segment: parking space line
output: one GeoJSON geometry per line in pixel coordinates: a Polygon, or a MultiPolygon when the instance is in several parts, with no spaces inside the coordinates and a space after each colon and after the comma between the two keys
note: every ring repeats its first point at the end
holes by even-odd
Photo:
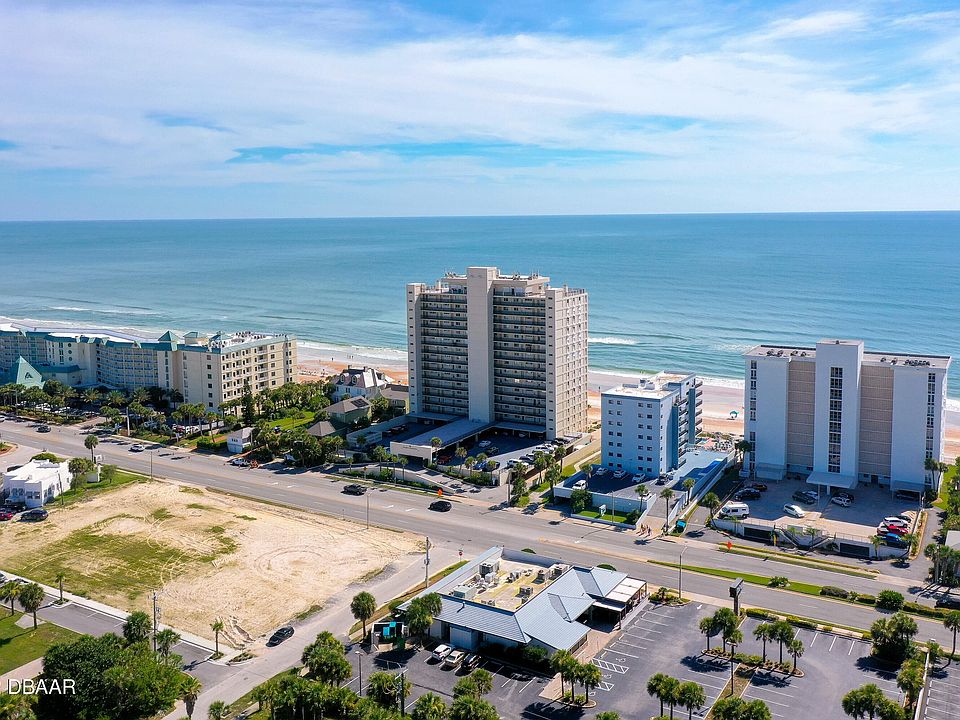
{"type": "Polygon", "coordinates": [[[611,671],[620,674],[626,674],[630,667],[597,659],[593,657],[592,661],[595,665],[603,670],[611,671]]]}
{"type": "Polygon", "coordinates": [[[530,684],[534,682],[534,678],[530,677],[532,678],[525,684],[520,688],[517,690],[518,694],[523,692],[530,684]]]}
{"type": "Polygon", "coordinates": [[[621,655],[637,659],[639,659],[641,656],[629,653],[625,651],[618,649],[615,650],[610,648],[604,650],[604,652],[612,652],[621,655]]]}
{"type": "Polygon", "coordinates": [[[646,646],[644,646],[618,639],[614,641],[610,645],[618,644],[622,644],[631,647],[645,650],[648,649],[646,646]]]}
{"type": "Polygon", "coordinates": [[[828,650],[828,652],[832,652],[832,650],[837,640],[838,636],[834,635],[833,639],[828,650]]]}
{"type": "Polygon", "coordinates": [[[810,648],[811,646],[812,648],[820,634],[819,632],[816,632],[813,637],[812,641],[810,643],[810,648]]]}

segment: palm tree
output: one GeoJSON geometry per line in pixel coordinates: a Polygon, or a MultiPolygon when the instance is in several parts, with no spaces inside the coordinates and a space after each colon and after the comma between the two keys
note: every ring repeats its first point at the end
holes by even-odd
{"type": "Polygon", "coordinates": [[[753,631],[753,638],[762,642],[762,657],[763,663],[766,663],[767,657],[767,642],[771,640],[775,639],[775,635],[773,625],[767,622],[763,622],[756,626],[753,631]]]}
{"type": "Polygon", "coordinates": [[[180,696],[184,703],[188,719],[192,720],[192,716],[195,708],[196,701],[202,688],[201,684],[195,677],[188,675],[184,675],[181,683],[180,696]]]}
{"type": "Polygon", "coordinates": [[[868,717],[873,720],[883,708],[887,701],[883,691],[877,686],[871,683],[850,691],[842,698],[841,705],[844,713],[851,717],[859,719],[868,717]]]}
{"type": "Polygon", "coordinates": [[[783,653],[784,645],[789,643],[796,637],[792,626],[786,620],[781,620],[773,623],[773,639],[778,640],[780,653],[779,658],[780,665],[783,663],[783,653]]]}
{"type": "Polygon", "coordinates": [[[156,632],[155,641],[158,653],[163,659],[168,660],[171,654],[172,649],[182,638],[177,632],[169,628],[156,632]]]}
{"type": "Polygon", "coordinates": [[[943,618],[943,623],[944,627],[952,632],[952,646],[950,662],[952,663],[953,657],[956,653],[957,647],[957,639],[958,631],[960,631],[960,610],[955,610],[950,612],[943,618]]]}
{"type": "Polygon", "coordinates": [[[351,604],[351,611],[355,619],[360,620],[363,626],[363,638],[367,638],[366,627],[366,623],[373,615],[376,611],[377,606],[375,598],[370,592],[362,591],[353,597],[351,604]]]}
{"type": "Polygon", "coordinates": [[[669,707],[670,713],[670,719],[674,718],[674,709],[679,699],[679,689],[681,685],[680,681],[677,679],[672,677],[668,677],[664,685],[664,698],[669,707]]]}
{"type": "Polygon", "coordinates": [[[793,638],[788,644],[788,652],[793,658],[793,667],[792,672],[796,674],[797,668],[797,661],[804,653],[805,649],[802,641],[798,638],[793,638]]]}
{"type": "Polygon", "coordinates": [[[933,487],[937,489],[942,474],[949,470],[949,466],[945,463],[932,458],[926,458],[924,464],[924,468],[932,474],[934,481],[933,487]]]}
{"type": "Polygon", "coordinates": [[[699,684],[689,681],[681,684],[678,690],[678,704],[688,710],[688,720],[692,720],[692,714],[694,710],[699,710],[706,704],[707,700],[706,694],[703,688],[699,684]]]}
{"type": "Polygon", "coordinates": [[[906,699],[906,710],[912,711],[917,700],[919,694],[925,683],[925,671],[922,661],[916,660],[909,660],[903,664],[897,678],[897,686],[903,692],[906,699]]]}
{"type": "Polygon", "coordinates": [[[440,437],[432,437],[430,441],[430,445],[435,449],[441,448],[442,441],[440,437]]]}
{"type": "Polygon", "coordinates": [[[543,473],[548,464],[548,455],[542,451],[538,451],[534,453],[534,467],[539,473],[538,485],[543,482],[543,473]]]}
{"type": "Polygon", "coordinates": [[[699,631],[706,636],[706,651],[710,652],[710,638],[717,633],[717,629],[714,617],[710,616],[701,619],[699,623],[699,631]]]}
{"type": "Polygon", "coordinates": [[[219,637],[220,633],[224,630],[224,624],[221,618],[217,618],[210,626],[215,634],[215,653],[218,657],[220,655],[219,646],[219,637]]]}
{"type": "Polygon", "coordinates": [[[700,501],[700,505],[707,508],[709,511],[709,517],[708,521],[712,521],[714,513],[720,505],[720,498],[712,491],[707,493],[700,501]]]}
{"type": "Polygon", "coordinates": [[[405,468],[409,463],[409,459],[404,456],[399,456],[398,463],[401,469],[401,481],[405,480],[405,468]]]}
{"type": "Polygon", "coordinates": [[[5,601],[9,601],[10,605],[10,615],[14,615],[14,603],[19,593],[21,585],[12,581],[8,581],[0,586],[0,602],[5,601]]]}
{"type": "Polygon", "coordinates": [[[99,440],[97,436],[93,434],[88,434],[84,440],[84,444],[85,448],[89,450],[91,455],[91,461],[95,461],[94,452],[95,448],[99,445],[99,440]]]}
{"type": "Polygon", "coordinates": [[[55,580],[58,584],[59,588],[59,603],[62,604],[64,603],[64,598],[63,583],[66,578],[66,574],[61,571],[55,575],[55,580]]]}
{"type": "Polygon", "coordinates": [[[551,670],[555,673],[559,674],[561,682],[561,697],[565,696],[565,687],[564,683],[568,672],[571,666],[570,663],[575,660],[574,656],[567,650],[557,650],[550,659],[551,670]]]}
{"type": "Polygon", "coordinates": [[[122,634],[128,645],[133,645],[137,643],[145,642],[150,636],[152,628],[150,617],[144,611],[135,611],[127,617],[122,628],[122,634]]]}
{"type": "Polygon", "coordinates": [[[665,500],[665,516],[664,533],[667,533],[667,525],[669,522],[669,515],[671,507],[671,500],[674,495],[674,491],[669,488],[664,488],[658,495],[665,500]]]}
{"type": "Polygon", "coordinates": [[[872,546],[874,551],[874,557],[879,557],[879,548],[882,543],[882,538],[876,535],[871,535],[870,540],[872,546]]]}
{"type": "Polygon", "coordinates": [[[657,699],[660,703],[660,716],[664,716],[664,704],[667,697],[666,689],[673,678],[663,673],[657,673],[648,679],[646,686],[646,690],[649,695],[657,699]]]}
{"type": "Polygon", "coordinates": [[[26,613],[32,613],[34,630],[38,627],[37,612],[43,602],[44,592],[40,585],[35,583],[31,583],[21,587],[19,591],[18,601],[26,613]]]}
{"type": "Polygon", "coordinates": [[[428,692],[417,700],[411,713],[411,720],[444,720],[447,716],[447,707],[442,698],[432,692],[428,692]]]}
{"type": "Polygon", "coordinates": [[[602,680],[602,674],[599,667],[591,663],[585,663],[579,666],[578,672],[579,680],[584,687],[585,693],[585,698],[589,703],[589,695],[590,689],[598,687],[602,680]]]}
{"type": "Polygon", "coordinates": [[[472,468],[475,466],[476,462],[475,458],[472,456],[468,456],[463,460],[463,465],[470,473],[470,477],[473,478],[472,468]]]}
{"type": "Polygon", "coordinates": [[[220,700],[212,702],[208,709],[208,720],[226,720],[229,716],[229,710],[227,704],[220,700]]]}
{"type": "Polygon", "coordinates": [[[687,493],[687,502],[689,502],[691,498],[691,492],[696,483],[695,479],[687,477],[683,482],[682,485],[687,493]]]}
{"type": "Polygon", "coordinates": [[[461,462],[467,457],[468,453],[466,449],[462,446],[458,445],[455,450],[454,454],[456,458],[458,458],[461,462]]]}
{"type": "Polygon", "coordinates": [[[742,462],[745,454],[752,450],[752,444],[747,440],[743,439],[735,443],[734,447],[737,455],[736,462],[742,462]]]}

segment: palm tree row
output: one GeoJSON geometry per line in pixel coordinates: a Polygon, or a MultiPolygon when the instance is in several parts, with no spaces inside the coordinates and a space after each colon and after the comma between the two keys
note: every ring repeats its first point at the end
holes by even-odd
{"type": "Polygon", "coordinates": [[[584,700],[589,702],[589,691],[599,686],[602,680],[602,674],[599,668],[591,662],[583,663],[577,660],[575,656],[566,650],[557,650],[551,658],[551,667],[552,671],[559,674],[561,683],[561,696],[566,696],[565,684],[569,682],[571,699],[575,698],[575,688],[577,683],[584,686],[584,700]]]}
{"type": "Polygon", "coordinates": [[[660,716],[664,716],[664,705],[668,706],[670,719],[674,718],[674,710],[677,705],[688,711],[688,720],[692,720],[692,713],[701,709],[707,702],[706,694],[702,686],[691,681],[683,682],[671,676],[661,673],[657,673],[648,679],[646,687],[647,693],[658,700],[660,704],[660,716]]]}

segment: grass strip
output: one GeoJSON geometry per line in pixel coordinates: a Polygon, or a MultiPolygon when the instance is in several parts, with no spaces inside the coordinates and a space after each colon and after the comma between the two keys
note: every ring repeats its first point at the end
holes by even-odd
{"type": "Polygon", "coordinates": [[[12,615],[7,614],[0,619],[0,676],[42,656],[50,646],[56,643],[69,642],[79,637],[78,634],[49,622],[43,620],[35,631],[31,624],[26,628],[22,628],[15,624],[23,615],[19,612],[12,615]]]}
{"type": "Polygon", "coordinates": [[[817,560],[807,560],[778,553],[773,553],[735,546],[729,550],[722,543],[718,548],[721,552],[745,556],[762,558],[786,564],[838,573],[858,577],[870,579],[874,578],[875,573],[850,569],[835,563],[822,563],[817,560]]]}
{"type": "MultiPolygon", "coordinates": [[[[683,565],[683,569],[704,574],[731,579],[741,578],[745,581],[754,584],[769,587],[769,583],[772,577],[721,569],[698,566],[683,565]]],[[[781,588],[804,594],[820,596],[821,586],[799,582],[789,581],[787,585],[781,588]]],[[[678,568],[678,564],[664,561],[650,560],[650,563],[674,568],[678,568]]]]}

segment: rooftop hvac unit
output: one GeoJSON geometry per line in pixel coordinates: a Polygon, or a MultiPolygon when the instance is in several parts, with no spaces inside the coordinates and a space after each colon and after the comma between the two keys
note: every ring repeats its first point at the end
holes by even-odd
{"type": "Polygon", "coordinates": [[[543,569],[541,569],[537,571],[536,582],[545,582],[546,578],[546,571],[543,569]]]}
{"type": "Polygon", "coordinates": [[[451,596],[460,599],[472,599],[477,595],[477,588],[464,585],[458,585],[451,591],[451,596]]]}
{"type": "Polygon", "coordinates": [[[479,571],[481,575],[486,575],[495,573],[499,567],[499,562],[493,561],[484,562],[479,565],[479,571]]]}
{"type": "Polygon", "coordinates": [[[524,586],[519,589],[519,594],[521,598],[529,598],[533,593],[533,588],[529,586],[524,586]]]}

